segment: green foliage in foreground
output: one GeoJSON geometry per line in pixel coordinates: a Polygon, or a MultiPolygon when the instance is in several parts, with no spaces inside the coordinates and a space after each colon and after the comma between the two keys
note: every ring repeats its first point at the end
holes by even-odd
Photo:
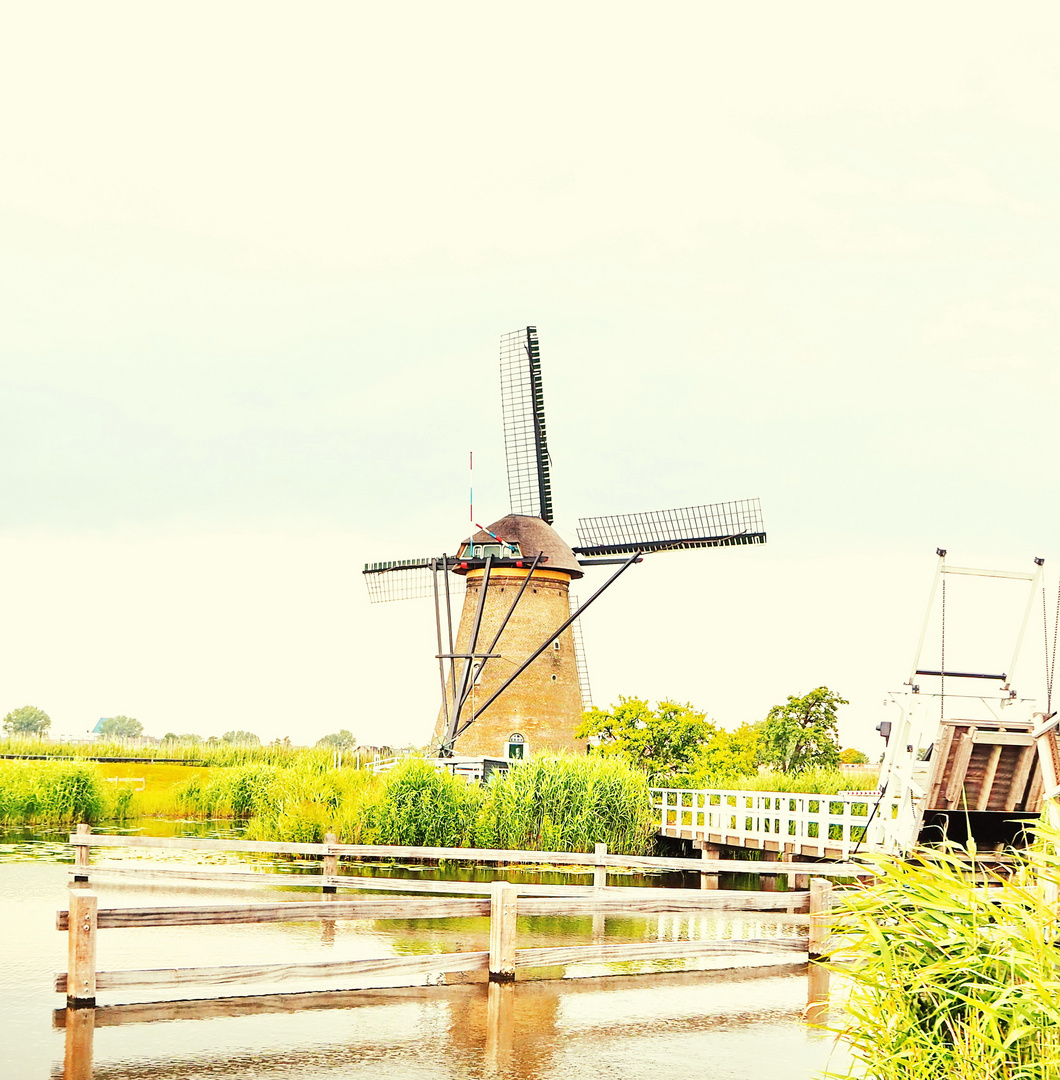
{"type": "Polygon", "coordinates": [[[103,785],[90,766],[78,763],[22,762],[0,762],[0,822],[7,824],[96,822],[111,808],[103,785]]]}
{"type": "Polygon", "coordinates": [[[855,1059],[849,1076],[886,1080],[1056,1080],[1060,1075],[1060,924],[1054,891],[1060,883],[1060,860],[1055,853],[1060,833],[1048,832],[1043,843],[1019,862],[1014,878],[1006,882],[956,852],[929,852],[921,862],[878,857],[881,876],[872,887],[849,894],[841,913],[841,933],[854,963],[841,969],[852,982],[845,1027],[839,1032],[855,1059]],[[1005,887],[983,894],[983,876],[991,884],[1005,887]]]}

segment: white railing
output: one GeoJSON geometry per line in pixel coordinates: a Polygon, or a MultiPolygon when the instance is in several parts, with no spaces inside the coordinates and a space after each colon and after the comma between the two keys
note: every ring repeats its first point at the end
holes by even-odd
{"type": "Polygon", "coordinates": [[[737,846],[760,847],[776,845],[779,852],[787,849],[797,855],[810,848],[839,853],[845,859],[856,850],[873,850],[879,846],[880,825],[897,817],[899,800],[865,792],[828,794],[716,789],[689,790],[652,788],[652,806],[661,831],[669,835],[682,835],[737,846]],[[871,817],[874,827],[866,829],[871,817]]]}

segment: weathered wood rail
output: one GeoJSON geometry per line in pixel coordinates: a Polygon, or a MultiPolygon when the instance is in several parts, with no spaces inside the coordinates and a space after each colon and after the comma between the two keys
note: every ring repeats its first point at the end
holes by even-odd
{"type": "Polygon", "coordinates": [[[57,928],[68,932],[68,971],[55,976],[55,991],[66,994],[69,1008],[92,1008],[101,991],[204,986],[228,986],[313,978],[368,980],[383,978],[419,981],[431,974],[481,971],[493,982],[513,981],[518,970],[591,962],[614,962],[693,957],[765,954],[781,965],[823,954],[832,886],[826,879],[816,879],[808,894],[691,892],[701,910],[775,911],[782,901],[805,908],[809,934],[798,937],[616,943],[517,949],[516,932],[518,915],[559,916],[682,912],[690,909],[680,890],[643,890],[655,894],[639,900],[626,894],[614,896],[607,887],[584,897],[520,897],[518,887],[502,881],[492,882],[489,900],[440,897],[153,908],[98,909],[98,895],[81,885],[70,889],[70,909],[57,913],[57,928]],[[105,971],[96,970],[97,933],[104,929],[258,923],[320,919],[440,919],[489,917],[489,950],[317,963],[291,963],[105,971]],[[656,894],[670,892],[669,899],[656,894]]]}
{"type": "Polygon", "coordinates": [[[606,885],[608,870],[677,870],[699,872],[704,888],[717,888],[720,873],[750,873],[769,879],[786,878],[789,888],[807,888],[810,876],[850,879],[870,877],[872,870],[854,863],[775,862],[710,858],[706,852],[703,858],[636,856],[609,853],[605,844],[597,844],[593,852],[553,852],[465,848],[340,844],[330,835],[326,844],[93,834],[88,825],[80,825],[70,839],[75,851],[74,879],[86,881],[92,876],[147,876],[227,883],[282,884],[289,887],[321,888],[325,893],[343,889],[484,895],[489,893],[489,883],[416,881],[338,874],[339,860],[411,860],[506,865],[548,865],[592,869],[594,885],[517,885],[521,895],[578,895],[606,885]],[[97,867],[90,864],[91,849],[120,847],[311,856],[322,860],[321,874],[268,874],[251,871],[221,871],[139,865],[131,867],[97,867]]]}

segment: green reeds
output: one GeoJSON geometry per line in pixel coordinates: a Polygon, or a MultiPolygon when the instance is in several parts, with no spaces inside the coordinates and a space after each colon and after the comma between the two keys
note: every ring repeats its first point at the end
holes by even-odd
{"type": "Polygon", "coordinates": [[[835,967],[852,983],[841,1038],[849,1046],[854,1063],[846,1076],[894,1080],[1056,1080],[1060,1075],[1060,928],[1055,897],[1060,878],[1058,860],[1048,849],[1058,838],[1052,833],[1048,842],[1019,860],[1014,875],[1002,877],[983,868],[972,851],[931,850],[912,860],[876,857],[880,875],[874,886],[849,893],[838,915],[838,936],[852,963],[835,967]]]}
{"type": "Polygon", "coordinates": [[[109,799],[100,780],[91,767],[83,764],[39,762],[0,762],[0,822],[7,824],[94,822],[105,815],[111,802],[116,815],[121,812],[114,799],[109,799]]]}
{"type": "Polygon", "coordinates": [[[697,774],[690,786],[747,791],[772,791],[792,793],[807,793],[836,794],[841,791],[876,790],[878,782],[878,774],[872,771],[853,773],[827,769],[814,769],[790,774],[778,771],[769,771],[750,775],[721,777],[697,774]]]}
{"type": "MultiPolygon", "coordinates": [[[[481,788],[436,768],[423,759],[409,758],[384,775],[382,787],[376,798],[362,807],[362,828],[370,843],[414,846],[435,846],[462,847],[475,846],[476,821],[484,798],[481,788]]],[[[341,832],[348,832],[353,822],[347,813],[340,823],[341,832]]]]}
{"type": "Polygon", "coordinates": [[[480,846],[529,850],[592,852],[595,843],[606,843],[610,852],[645,855],[650,849],[654,832],[647,781],[643,773],[618,758],[562,755],[534,758],[490,779],[477,830],[480,846]]]}

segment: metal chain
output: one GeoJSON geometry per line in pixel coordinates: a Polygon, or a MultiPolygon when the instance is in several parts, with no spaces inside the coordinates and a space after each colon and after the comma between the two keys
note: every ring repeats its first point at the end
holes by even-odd
{"type": "Polygon", "coordinates": [[[946,598],[946,579],[943,574],[941,585],[941,650],[940,663],[940,721],[944,720],[945,661],[946,598]]]}
{"type": "MultiPolygon", "coordinates": [[[[1051,654],[1046,662],[1046,679],[1047,701],[1046,713],[1051,715],[1051,699],[1056,660],[1058,629],[1060,629],[1060,584],[1058,584],[1057,608],[1054,619],[1053,638],[1051,654]]],[[[1043,605],[1044,643],[1047,654],[1049,650],[1047,610],[1045,589],[1043,585],[1042,595],[1043,605]]]]}

